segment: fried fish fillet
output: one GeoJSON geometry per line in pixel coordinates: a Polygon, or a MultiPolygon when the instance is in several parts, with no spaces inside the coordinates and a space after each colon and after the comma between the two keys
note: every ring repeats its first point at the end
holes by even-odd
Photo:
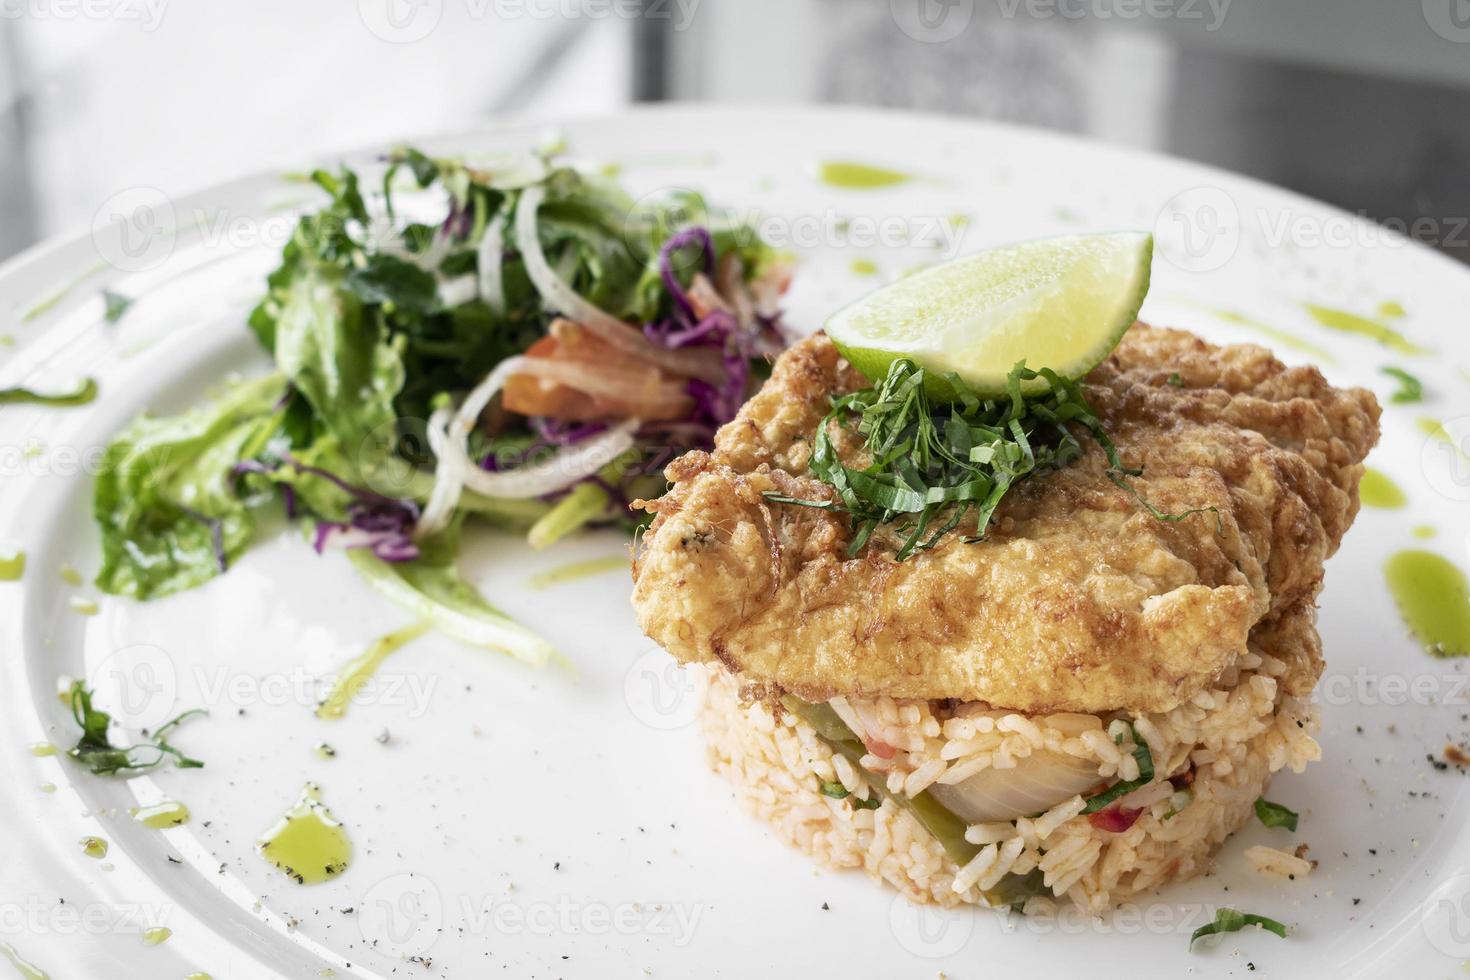
{"type": "MultiPolygon", "coordinates": [[[[633,601],[642,629],[682,662],[718,662],[747,679],[791,691],[810,702],[845,695],[980,701],[1024,712],[1169,711],[1211,682],[1242,652],[1253,629],[1269,635],[1280,621],[1298,624],[1321,587],[1323,568],[1357,513],[1362,460],[1378,439],[1379,405],[1365,389],[1336,390],[1312,367],[1287,368],[1258,346],[1213,346],[1190,334],[1139,324],[1087,379],[1087,398],[1129,465],[1145,472],[1131,481],[1143,498],[1164,513],[1209,509],[1178,521],[1160,520],[1108,477],[1106,457],[1096,445],[1068,467],[1027,478],[1007,493],[984,540],[966,544],[973,520],[930,549],[898,563],[895,528],[881,528],[855,558],[846,555],[851,532],[848,514],[769,502],[765,490],[803,499],[835,499],[831,489],[808,471],[813,434],[828,410],[829,396],[867,386],[824,335],[811,336],[782,355],[764,389],[719,433],[714,453],[692,452],[669,465],[670,493],[643,506],[657,514],[635,560],[633,601]]],[[[850,462],[860,447],[839,439],[838,450],[850,462]]]]}

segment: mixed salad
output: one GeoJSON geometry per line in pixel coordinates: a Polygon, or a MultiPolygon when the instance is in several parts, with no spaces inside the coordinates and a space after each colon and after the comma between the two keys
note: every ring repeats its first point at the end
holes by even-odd
{"type": "Polygon", "coordinates": [[[231,385],[208,404],[176,417],[141,417],[116,437],[93,499],[104,554],[97,584],[107,592],[146,600],[190,588],[225,572],[252,542],[259,508],[278,498],[288,517],[313,521],[315,549],[343,548],[371,585],[453,636],[540,663],[552,654],[546,642],[500,613],[458,575],[454,564],[462,524],[472,518],[526,531],[533,546],[544,547],[589,524],[633,525],[626,503],[663,493],[662,463],[685,450],[709,446],[717,427],[732,418],[783,344],[778,302],[790,279],[790,262],[748,229],[717,219],[699,196],[685,191],[635,203],[603,173],[573,167],[546,153],[485,164],[434,158],[407,147],[388,155],[377,190],[348,168],[309,177],[330,197],[325,206],[300,218],[248,326],[275,361],[275,372],[231,385]]]}

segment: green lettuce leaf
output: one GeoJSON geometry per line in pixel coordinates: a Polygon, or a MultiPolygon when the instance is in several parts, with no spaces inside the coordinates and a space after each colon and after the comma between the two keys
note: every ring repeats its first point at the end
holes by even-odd
{"type": "Polygon", "coordinates": [[[299,276],[291,285],[275,323],[274,350],[277,365],[314,410],[316,419],[337,441],[349,463],[361,452],[372,451],[370,440],[388,441],[398,415],[392,402],[404,384],[404,371],[400,349],[390,340],[377,317],[367,314],[359,296],[342,288],[341,278],[329,270],[313,270],[299,276]]]}
{"type": "Polygon", "coordinates": [[[247,505],[235,492],[234,465],[264,445],[281,424],[277,406],[285,391],[284,378],[275,374],[238,385],[207,407],[169,418],[139,417],[110,444],[94,493],[94,516],[101,530],[103,561],[95,583],[106,592],[146,599],[193,587],[221,573],[247,546],[255,528],[247,505]]]}

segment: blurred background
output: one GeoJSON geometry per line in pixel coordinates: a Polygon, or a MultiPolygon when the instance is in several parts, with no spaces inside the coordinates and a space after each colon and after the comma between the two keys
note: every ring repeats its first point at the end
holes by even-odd
{"type": "Polygon", "coordinates": [[[1470,0],[316,0],[218,0],[0,0],[0,259],[51,235],[87,227],[100,203],[120,189],[147,184],[174,195],[256,169],[300,166],[325,152],[480,125],[505,115],[543,119],[610,112],[636,101],[841,103],[909,108],[1063,130],[1204,161],[1271,181],[1380,220],[1470,263],[1470,233],[1457,218],[1470,209],[1470,0]]]}

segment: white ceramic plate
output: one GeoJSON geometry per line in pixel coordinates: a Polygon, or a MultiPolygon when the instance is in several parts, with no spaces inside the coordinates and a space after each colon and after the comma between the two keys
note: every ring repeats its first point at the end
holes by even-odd
{"type": "MultiPolygon", "coordinates": [[[[802,257],[787,321],[807,331],[838,305],[917,264],[1009,240],[1092,229],[1156,227],[1161,243],[1145,317],[1227,341],[1267,341],[1290,361],[1307,356],[1218,312],[1232,309],[1317,348],[1332,380],[1392,391],[1381,365],[1402,364],[1426,380],[1425,404],[1387,407],[1374,466],[1394,474],[1410,498],[1402,511],[1364,511],[1329,570],[1320,621],[1326,644],[1324,760],[1302,776],[1281,776],[1270,793],[1303,814],[1299,834],[1249,826],[1221,851],[1217,872],[1102,921],[1071,917],[1044,926],[996,914],[919,912],[858,874],[822,874],[734,807],[730,790],[706,769],[693,715],[696,692],[633,624],[625,576],[614,573],[538,590],[531,575],[625,548],[615,534],[589,536],[541,555],[490,531],[472,538],[467,566],[495,601],[557,642],[577,671],[538,671],[431,636],[397,653],[343,721],[319,722],[310,709],[336,667],[406,619],[366,590],[340,556],[316,557],[295,529],[274,529],[229,574],[201,589],[147,605],[110,599],[61,580],[64,564],[92,575],[99,559],[88,507],[97,448],[139,410],[174,411],[198,400],[226,374],[265,366],[242,321],[308,187],[268,174],[172,202],[145,188],[126,192],[99,211],[96,232],[29,252],[0,271],[0,383],[63,387],[82,374],[98,377],[103,395],[85,409],[0,409],[0,541],[28,552],[25,579],[0,585],[0,755],[7,803],[0,816],[0,939],[54,978],[310,977],[631,976],[1135,976],[1449,976],[1470,956],[1470,808],[1464,773],[1436,771],[1425,758],[1470,731],[1461,664],[1428,658],[1402,626],[1380,576],[1384,558],[1399,547],[1427,547],[1462,562],[1470,523],[1470,477],[1415,422],[1432,415],[1463,437],[1470,408],[1470,274],[1453,263],[1321,204],[1196,165],[1034,132],[908,114],[697,107],[641,111],[563,126],[574,156],[618,163],[635,193],[690,186],[757,219],[764,232],[802,257]],[[208,766],[117,781],[89,776],[63,758],[32,756],[29,743],[72,744],[76,732],[54,692],[61,675],[90,678],[113,708],[142,725],[195,705],[210,709],[177,739],[208,766]],[[326,885],[298,886],[257,856],[255,840],[314,781],[357,845],[351,869],[326,885]],[[1415,357],[1313,323],[1305,300],[1372,315],[1388,300],[1407,310],[1392,326],[1435,354],[1415,357]],[[1246,932],[1190,953],[1188,935],[1222,903],[1289,922],[1290,940],[1246,932]],[[1304,881],[1268,880],[1243,868],[1246,845],[1300,843],[1322,864],[1304,881]],[[818,162],[837,159],[892,167],[917,179],[882,190],[842,190],[815,179],[818,162]],[[187,802],[194,820],[165,832],[131,823],[127,808],[167,796],[187,802]],[[138,299],[119,325],[101,322],[103,285],[138,299]],[[111,842],[105,862],[81,853],[86,834],[111,842]],[[141,930],[160,923],[173,931],[162,945],[145,946],[141,930]],[[74,596],[98,599],[97,616],[74,611],[74,596]],[[857,275],[856,259],[877,263],[878,277],[857,275]],[[1433,540],[1412,540],[1416,525],[1434,526],[1433,540]],[[339,753],[328,761],[313,750],[324,739],[339,753]]],[[[427,141],[435,153],[526,147],[545,136],[540,125],[427,141]]]]}

